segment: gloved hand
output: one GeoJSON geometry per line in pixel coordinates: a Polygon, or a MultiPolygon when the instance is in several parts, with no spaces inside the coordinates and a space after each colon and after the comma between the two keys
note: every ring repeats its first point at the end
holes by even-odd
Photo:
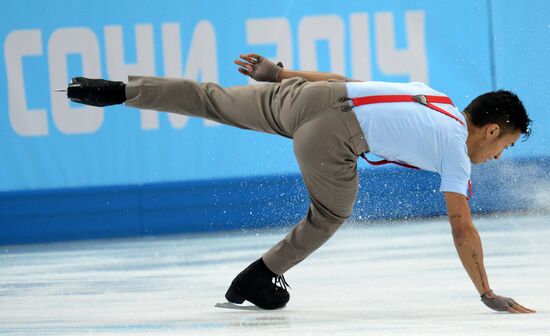
{"type": "Polygon", "coordinates": [[[260,55],[250,53],[245,55],[240,55],[241,60],[238,59],[233,62],[239,66],[238,71],[247,76],[251,77],[257,81],[264,82],[277,82],[281,81],[280,75],[284,65],[280,62],[276,64],[268,59],[260,55]]]}
{"type": "Polygon", "coordinates": [[[534,313],[535,311],[522,306],[515,301],[511,298],[501,296],[494,294],[492,290],[490,290],[482,295],[481,296],[481,301],[488,307],[496,311],[506,311],[512,313],[534,313]]]}

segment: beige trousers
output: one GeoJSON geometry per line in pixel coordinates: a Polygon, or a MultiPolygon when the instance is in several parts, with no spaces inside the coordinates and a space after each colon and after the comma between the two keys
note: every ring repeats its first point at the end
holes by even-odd
{"type": "Polygon", "coordinates": [[[188,80],[150,77],[130,76],[126,89],[126,106],[163,111],[204,118],[232,126],[281,135],[293,139],[294,152],[311,201],[307,215],[287,236],[264,254],[262,258],[270,270],[280,275],[304,259],[328,240],[351,214],[358,188],[357,159],[360,154],[369,150],[356,117],[346,101],[340,98],[346,97],[345,83],[338,81],[308,82],[301,78],[295,78],[272,84],[225,88],[212,83],[199,83],[188,80]]]}

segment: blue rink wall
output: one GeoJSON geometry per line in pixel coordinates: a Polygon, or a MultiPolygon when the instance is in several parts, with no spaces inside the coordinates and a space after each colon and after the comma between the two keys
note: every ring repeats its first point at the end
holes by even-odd
{"type": "MultiPolygon", "coordinates": [[[[546,1],[340,1],[279,1],[275,2],[231,1],[139,1],[93,2],[85,6],[75,1],[3,1],[0,5],[0,34],[3,50],[0,57],[0,244],[253,228],[289,225],[300,219],[307,209],[307,197],[294,160],[291,141],[275,136],[245,131],[195,119],[122,107],[92,108],[70,104],[62,94],[52,93],[52,89],[65,87],[70,78],[79,75],[124,80],[129,73],[187,78],[229,86],[250,84],[231,63],[242,52],[256,52],[282,62],[289,68],[337,72],[361,80],[422,81],[452,97],[461,109],[476,95],[502,87],[519,93],[534,122],[534,134],[528,141],[517,144],[501,162],[475,168],[472,179],[474,186],[473,211],[482,212],[549,209],[550,144],[548,106],[550,35],[550,3],[546,1]]],[[[444,211],[438,177],[430,173],[387,167],[374,169],[360,164],[361,185],[354,216],[357,220],[442,215],[444,211]]]]}

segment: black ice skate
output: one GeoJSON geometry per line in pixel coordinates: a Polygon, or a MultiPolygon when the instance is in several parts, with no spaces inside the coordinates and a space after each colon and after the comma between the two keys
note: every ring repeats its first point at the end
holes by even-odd
{"type": "Polygon", "coordinates": [[[83,104],[101,107],[123,103],[126,99],[125,88],[125,83],[118,81],[112,81],[100,79],[92,79],[81,77],[75,77],[68,86],[67,91],[67,97],[72,101],[83,104]]]}
{"type": "Polygon", "coordinates": [[[247,300],[260,308],[269,310],[283,308],[289,300],[290,296],[287,290],[288,284],[282,275],[279,276],[269,270],[261,258],[238,274],[231,284],[225,295],[226,299],[231,303],[240,304],[247,300]]]}

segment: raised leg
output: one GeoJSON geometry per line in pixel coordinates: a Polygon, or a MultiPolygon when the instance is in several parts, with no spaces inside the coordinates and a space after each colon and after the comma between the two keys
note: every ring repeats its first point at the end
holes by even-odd
{"type": "Polygon", "coordinates": [[[281,135],[289,137],[289,131],[283,128],[277,120],[279,115],[277,100],[277,93],[280,89],[281,84],[271,84],[255,86],[245,86],[224,88],[214,83],[200,83],[190,80],[169,78],[130,76],[126,88],[127,106],[181,114],[189,116],[200,117],[236,127],[281,135]]]}

